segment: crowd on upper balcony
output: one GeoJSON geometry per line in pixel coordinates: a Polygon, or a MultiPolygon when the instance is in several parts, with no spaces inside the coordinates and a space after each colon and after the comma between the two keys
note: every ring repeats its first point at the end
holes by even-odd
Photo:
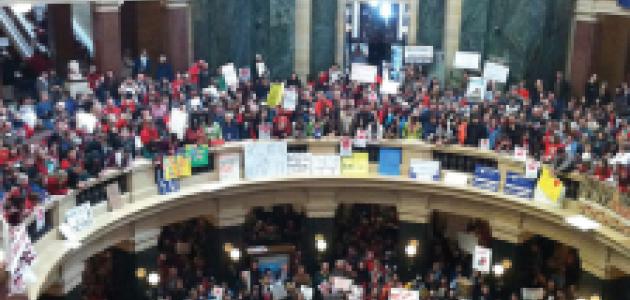
{"type": "Polygon", "coordinates": [[[126,166],[137,154],[159,161],[160,155],[174,152],[183,144],[200,144],[258,138],[260,124],[269,123],[273,138],[344,136],[353,136],[358,129],[367,129],[391,139],[416,139],[439,144],[457,144],[477,147],[482,139],[487,139],[490,149],[499,152],[510,151],[516,146],[526,147],[529,155],[554,165],[558,172],[580,171],[602,180],[613,180],[622,191],[627,191],[630,184],[630,172],[628,168],[630,127],[628,123],[630,90],[627,83],[613,89],[593,74],[585,87],[585,97],[574,98],[561,71],[552,82],[535,81],[530,89],[526,80],[505,85],[489,82],[485,99],[475,101],[464,96],[469,74],[464,72],[462,86],[448,86],[424,73],[416,66],[407,66],[398,93],[388,95],[379,93],[380,77],[372,84],[360,84],[349,79],[350,75],[335,65],[304,82],[295,74],[284,79],[285,87],[296,89],[298,100],[294,110],[268,106],[266,100],[270,90],[270,70],[260,55],[252,65],[250,78],[240,78],[236,84],[228,85],[220,69],[211,68],[204,60],[195,61],[187,71],[175,72],[165,55],[161,55],[156,62],[143,50],[138,58],[132,60],[127,54],[121,75],[108,71],[99,72],[92,66],[87,75],[90,91],[73,95],[65,87],[63,78],[52,69],[37,69],[34,82],[15,80],[18,96],[0,101],[0,187],[8,220],[17,222],[47,195],[64,194],[70,189],[80,188],[88,179],[98,177],[106,168],[126,166]]]}

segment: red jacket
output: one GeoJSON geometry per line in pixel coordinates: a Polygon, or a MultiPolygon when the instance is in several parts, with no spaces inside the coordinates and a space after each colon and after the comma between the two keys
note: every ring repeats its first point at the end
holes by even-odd
{"type": "Polygon", "coordinates": [[[159,137],[158,132],[156,128],[143,127],[140,133],[140,137],[143,144],[143,145],[147,145],[148,144],[152,141],[159,139],[159,137]]]}

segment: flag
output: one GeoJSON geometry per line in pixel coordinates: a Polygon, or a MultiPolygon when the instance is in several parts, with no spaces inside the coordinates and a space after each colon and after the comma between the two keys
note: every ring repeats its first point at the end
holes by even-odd
{"type": "Polygon", "coordinates": [[[536,187],[535,200],[537,201],[550,203],[556,205],[560,205],[560,201],[564,195],[564,191],[565,189],[563,183],[557,178],[553,174],[551,170],[547,167],[542,167],[542,171],[536,187]]]}

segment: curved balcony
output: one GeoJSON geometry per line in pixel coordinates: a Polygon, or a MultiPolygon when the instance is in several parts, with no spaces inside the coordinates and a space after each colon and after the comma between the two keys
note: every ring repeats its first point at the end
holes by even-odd
{"type": "MultiPolygon", "coordinates": [[[[213,217],[220,228],[242,224],[249,209],[256,206],[288,203],[304,207],[308,218],[331,218],[339,203],[377,203],[397,206],[400,220],[413,223],[427,223],[430,213],[437,211],[484,219],[490,222],[493,238],[518,244],[532,235],[546,236],[576,248],[580,251],[583,269],[601,278],[608,278],[620,273],[630,274],[630,238],[628,221],[604,206],[585,200],[569,200],[561,207],[553,207],[530,200],[505,195],[501,192],[489,192],[469,186],[454,186],[447,182],[422,182],[401,176],[377,176],[377,166],[370,161],[370,175],[357,177],[306,177],[274,178],[250,181],[221,182],[212,162],[217,155],[225,153],[238,153],[243,170],[243,148],[246,142],[237,142],[210,149],[210,170],[181,179],[181,191],[164,195],[158,195],[153,166],[147,161],[137,160],[132,167],[125,170],[108,171],[101,178],[92,181],[81,190],[54,199],[46,204],[46,227],[38,233],[34,228],[32,217],[27,219],[38,257],[32,267],[37,279],[28,289],[29,299],[36,299],[44,291],[58,282],[68,287],[76,286],[81,280],[81,262],[96,253],[123,241],[132,241],[138,250],[161,226],[199,216],[213,217]],[[65,241],[59,230],[68,209],[86,202],[90,203],[93,213],[92,224],[78,233],[74,242],[65,241]],[[588,212],[606,220],[601,227],[591,231],[581,231],[565,222],[565,217],[588,212]],[[111,183],[118,184],[122,195],[123,207],[109,210],[103,191],[111,183]]],[[[494,165],[503,175],[510,171],[524,173],[524,164],[506,155],[457,146],[442,147],[404,141],[385,141],[367,146],[366,151],[373,154],[381,146],[400,148],[402,153],[401,174],[408,174],[410,160],[416,158],[441,160],[444,168],[470,172],[476,163],[494,165]]],[[[319,154],[334,154],[338,152],[339,140],[303,140],[289,141],[289,150],[319,154]]],[[[565,183],[575,196],[580,190],[580,178],[569,178],[565,183]]]]}

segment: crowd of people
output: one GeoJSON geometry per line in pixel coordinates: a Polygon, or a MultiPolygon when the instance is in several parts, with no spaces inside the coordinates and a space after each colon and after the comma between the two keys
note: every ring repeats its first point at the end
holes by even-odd
{"type": "MultiPolygon", "coordinates": [[[[175,72],[164,55],[154,65],[144,50],[139,59],[127,61],[132,73],[122,78],[110,71],[100,73],[93,67],[87,76],[91,92],[73,95],[64,89],[63,79],[53,70],[40,70],[32,87],[35,93],[0,101],[0,187],[7,220],[12,224],[18,223],[49,195],[64,195],[71,189],[80,188],[88,179],[98,177],[105,169],[125,166],[138,154],[161,162],[160,155],[173,153],[184,144],[201,144],[257,138],[261,124],[270,123],[273,138],[343,136],[352,136],[360,129],[382,132],[383,138],[423,140],[430,143],[478,146],[486,138],[490,149],[498,152],[511,151],[516,146],[525,147],[531,156],[554,165],[558,172],[578,171],[602,180],[614,181],[624,193],[630,188],[630,172],[628,168],[630,127],[628,123],[630,88],[626,83],[612,90],[594,74],[586,84],[584,97],[574,98],[562,73],[558,72],[555,81],[548,83],[536,79],[531,89],[525,81],[507,87],[490,82],[483,100],[466,97],[465,87],[449,87],[425,74],[416,66],[407,66],[404,72],[404,81],[396,95],[380,94],[378,78],[375,84],[359,84],[337,66],[333,66],[307,82],[303,82],[294,74],[284,82],[287,89],[296,88],[298,98],[295,109],[266,105],[270,89],[269,72],[259,56],[248,77],[240,77],[237,83],[229,84],[220,69],[214,70],[203,60],[195,61],[186,72],[175,72]],[[174,124],[174,113],[189,117],[181,124],[174,124]]],[[[272,236],[280,229],[298,233],[299,224],[268,224],[264,221],[254,224],[251,240],[270,239],[266,232],[270,231],[272,236]]],[[[367,253],[388,252],[350,239],[350,248],[367,253]]],[[[357,215],[354,220],[367,227],[364,220],[381,222],[370,215],[357,215]]],[[[470,74],[464,73],[464,84],[470,74]]],[[[367,229],[362,236],[371,236],[367,229]]],[[[380,245],[389,247],[384,239],[380,245]]]]}

